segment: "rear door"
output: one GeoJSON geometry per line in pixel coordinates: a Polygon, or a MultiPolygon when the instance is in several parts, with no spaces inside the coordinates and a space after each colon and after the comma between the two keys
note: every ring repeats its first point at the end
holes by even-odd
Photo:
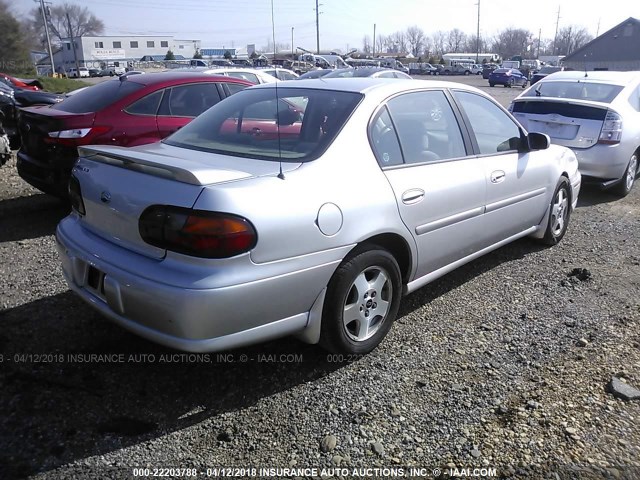
{"type": "Polygon", "coordinates": [[[192,84],[175,86],[166,89],[157,116],[157,126],[160,138],[165,138],[179,129],[222,99],[224,94],[219,87],[217,83],[213,82],[207,83],[202,82],[192,84]]]}
{"type": "Polygon", "coordinates": [[[483,163],[476,158],[467,156],[468,139],[464,137],[455,114],[443,90],[430,90],[403,94],[390,99],[375,117],[371,125],[370,137],[376,157],[394,191],[400,215],[416,241],[418,252],[418,264],[416,278],[429,274],[480,249],[484,242],[483,213],[486,187],[483,163]]]}

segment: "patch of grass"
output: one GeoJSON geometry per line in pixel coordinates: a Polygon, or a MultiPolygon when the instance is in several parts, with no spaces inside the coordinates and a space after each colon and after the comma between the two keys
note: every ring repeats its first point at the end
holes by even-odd
{"type": "Polygon", "coordinates": [[[83,87],[91,85],[90,83],[74,79],[62,78],[42,77],[38,77],[38,79],[42,84],[45,90],[56,93],[66,93],[77,89],[83,87]]]}

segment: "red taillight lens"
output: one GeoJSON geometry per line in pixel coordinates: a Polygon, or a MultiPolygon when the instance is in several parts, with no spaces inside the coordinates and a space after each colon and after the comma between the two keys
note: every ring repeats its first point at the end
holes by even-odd
{"type": "Polygon", "coordinates": [[[95,126],[97,127],[83,128],[78,128],[67,130],[56,131],[48,133],[48,136],[43,139],[47,143],[59,144],[72,147],[91,144],[95,138],[109,131],[111,127],[103,126],[95,126]]]}
{"type": "Polygon", "coordinates": [[[604,121],[598,141],[598,143],[611,145],[620,143],[621,139],[623,124],[622,117],[614,111],[608,110],[604,121]]]}
{"type": "Polygon", "coordinates": [[[195,210],[179,207],[155,205],[148,208],[143,212],[139,220],[139,231],[143,240],[152,245],[169,250],[188,255],[207,258],[228,258],[251,250],[257,244],[257,234],[251,223],[243,217],[223,213],[195,210]]]}

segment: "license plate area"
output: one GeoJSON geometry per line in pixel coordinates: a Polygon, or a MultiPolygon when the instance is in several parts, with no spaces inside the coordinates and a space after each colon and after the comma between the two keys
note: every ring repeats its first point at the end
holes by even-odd
{"type": "Polygon", "coordinates": [[[104,283],[105,274],[98,269],[91,265],[88,266],[86,286],[90,291],[103,300],[105,300],[104,283]]]}

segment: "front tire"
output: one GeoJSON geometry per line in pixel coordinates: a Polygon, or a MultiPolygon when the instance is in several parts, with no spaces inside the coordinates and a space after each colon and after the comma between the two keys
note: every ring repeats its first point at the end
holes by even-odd
{"type": "Polygon", "coordinates": [[[631,191],[633,187],[637,175],[638,167],[638,152],[635,152],[631,157],[628,164],[624,174],[619,184],[615,188],[615,192],[621,197],[626,197],[631,191]]]}
{"type": "Polygon", "coordinates": [[[544,237],[541,240],[542,243],[551,246],[558,244],[564,236],[568,227],[571,211],[571,195],[569,182],[566,177],[562,177],[559,181],[551,201],[547,225],[544,237]]]}
{"type": "Polygon", "coordinates": [[[495,87],[495,84],[493,83],[489,83],[490,88],[491,87],[495,87]]]}
{"type": "Polygon", "coordinates": [[[329,283],[323,310],[320,343],[324,348],[335,353],[362,354],[372,351],[385,337],[397,315],[400,302],[402,285],[400,270],[394,257],[387,251],[377,246],[372,246],[348,258],[339,266],[329,283]]]}

